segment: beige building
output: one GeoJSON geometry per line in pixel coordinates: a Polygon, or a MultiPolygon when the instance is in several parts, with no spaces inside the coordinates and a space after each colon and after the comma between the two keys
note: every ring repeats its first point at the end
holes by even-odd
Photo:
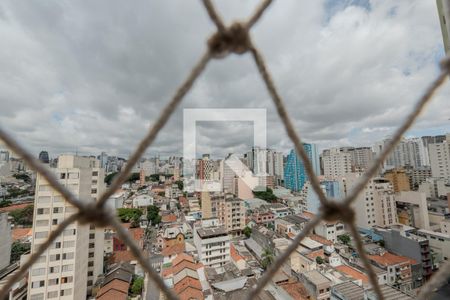
{"type": "Polygon", "coordinates": [[[397,208],[398,212],[405,211],[407,216],[401,221],[399,216],[399,222],[403,224],[408,226],[412,226],[423,229],[430,229],[430,223],[427,204],[426,195],[427,194],[419,192],[413,191],[409,191],[407,192],[401,192],[395,195],[395,197],[397,204],[397,208]]]}
{"type": "Polygon", "coordinates": [[[384,178],[386,178],[392,185],[395,193],[401,192],[404,191],[409,191],[410,187],[409,178],[406,173],[405,170],[401,169],[393,169],[386,171],[384,174],[384,178]]]}
{"type": "Polygon", "coordinates": [[[352,155],[347,152],[341,152],[339,148],[332,148],[323,152],[322,156],[324,175],[327,179],[335,179],[345,175],[346,174],[352,172],[352,155]]]}
{"type": "MultiPolygon", "coordinates": [[[[398,223],[395,200],[393,188],[391,184],[387,179],[381,178],[374,178],[369,181],[365,188],[358,197],[352,204],[355,211],[356,221],[356,226],[363,228],[368,229],[376,225],[379,226],[387,226],[398,223]]],[[[360,179],[361,175],[360,173],[350,173],[340,179],[341,189],[344,196],[346,196],[360,179]]]]}
{"type": "MultiPolygon", "coordinates": [[[[104,230],[88,225],[81,225],[76,222],[67,227],[63,232],[43,254],[30,270],[28,292],[29,300],[48,299],[85,299],[90,293],[93,285],[103,270],[104,230]]],[[[94,158],[69,155],[61,155],[58,161],[58,167],[53,170],[58,179],[82,201],[95,201],[105,188],[104,183],[104,171],[100,166],[100,162],[94,158]]],[[[60,222],[77,212],[77,208],[66,202],[59,193],[55,192],[41,175],[38,175],[36,181],[35,206],[34,210],[32,252],[43,243],[60,222]]]]}
{"type": "Polygon", "coordinates": [[[428,148],[431,166],[432,176],[436,178],[441,178],[450,179],[450,134],[446,134],[446,140],[441,143],[432,143],[428,145],[428,148]]]}
{"type": "Polygon", "coordinates": [[[216,197],[212,200],[212,206],[213,214],[225,228],[228,233],[235,235],[240,235],[245,227],[245,214],[246,210],[242,199],[237,198],[230,194],[227,195],[216,197]]]}
{"type": "Polygon", "coordinates": [[[8,220],[8,213],[6,212],[0,212],[0,270],[1,270],[6,267],[10,264],[11,246],[12,241],[11,234],[11,225],[9,221],[8,220]]]}

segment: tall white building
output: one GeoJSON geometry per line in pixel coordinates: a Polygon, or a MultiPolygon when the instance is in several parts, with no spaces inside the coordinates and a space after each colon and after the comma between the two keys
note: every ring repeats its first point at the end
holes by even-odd
{"type": "MultiPolygon", "coordinates": [[[[29,300],[48,299],[85,299],[90,293],[93,285],[103,270],[104,230],[90,225],[82,225],[75,222],[67,227],[64,231],[43,254],[30,270],[28,292],[29,300]]],[[[58,166],[53,171],[62,184],[69,188],[81,201],[95,201],[105,188],[104,181],[104,169],[100,167],[100,163],[97,159],[70,155],[61,155],[58,160],[58,166]]],[[[77,208],[66,202],[59,193],[55,192],[41,175],[37,175],[33,224],[33,238],[31,250],[33,252],[46,240],[52,230],[62,221],[71,215],[77,212],[77,208]]]]}
{"type": "MultiPolygon", "coordinates": [[[[368,229],[374,226],[387,226],[399,223],[398,222],[394,193],[393,188],[390,182],[383,178],[375,178],[370,180],[363,191],[352,204],[355,212],[357,226],[363,228],[368,229]]],[[[350,192],[362,175],[359,173],[348,173],[340,179],[340,190],[344,197],[350,192]]]]}
{"type": "Polygon", "coordinates": [[[432,177],[450,179],[450,134],[446,134],[446,140],[440,143],[432,143],[428,144],[428,150],[430,158],[432,177]]]}
{"type": "Polygon", "coordinates": [[[224,226],[219,226],[219,221],[216,219],[210,219],[208,220],[203,220],[201,226],[194,225],[194,244],[197,250],[199,259],[206,267],[220,268],[230,261],[230,238],[224,226]]]}
{"type": "MultiPolygon", "coordinates": [[[[423,167],[429,164],[428,155],[427,151],[421,138],[411,138],[407,139],[403,139],[395,146],[393,150],[384,163],[384,169],[389,169],[408,166],[415,168],[423,167]]],[[[390,139],[387,139],[382,142],[377,143],[375,147],[374,146],[374,150],[378,155],[390,141],[390,139]]]]}
{"type": "Polygon", "coordinates": [[[10,264],[11,246],[12,241],[11,236],[11,225],[8,220],[8,213],[6,212],[0,212],[0,270],[1,270],[6,267],[10,264]]]}
{"type": "Polygon", "coordinates": [[[341,152],[339,148],[331,148],[331,149],[323,151],[322,158],[323,162],[324,176],[328,179],[335,179],[343,176],[348,173],[352,172],[352,155],[347,152],[341,152]]]}

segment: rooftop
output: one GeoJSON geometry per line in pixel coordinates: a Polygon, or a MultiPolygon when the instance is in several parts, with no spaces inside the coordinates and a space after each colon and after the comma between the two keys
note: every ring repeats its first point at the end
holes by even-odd
{"type": "Polygon", "coordinates": [[[333,291],[338,295],[347,300],[357,300],[364,299],[364,289],[356,284],[352,282],[343,282],[345,283],[338,284],[332,287],[333,291]]]}
{"type": "Polygon", "coordinates": [[[199,228],[198,227],[197,232],[201,238],[210,238],[220,236],[226,236],[227,234],[227,233],[226,229],[222,226],[218,227],[203,228],[199,228]]]}

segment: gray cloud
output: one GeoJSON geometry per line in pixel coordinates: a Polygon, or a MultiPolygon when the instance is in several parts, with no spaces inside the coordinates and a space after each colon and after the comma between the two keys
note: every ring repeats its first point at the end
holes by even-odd
{"type": "MultiPolygon", "coordinates": [[[[168,101],[206,47],[205,40],[215,30],[199,1],[134,1],[130,3],[118,1],[67,1],[23,2],[10,0],[0,3],[0,125],[13,134],[33,152],[47,148],[52,154],[74,151],[128,155],[168,101]]],[[[379,1],[340,1],[337,6],[328,1],[276,1],[252,31],[253,40],[263,53],[277,85],[298,130],[305,141],[317,143],[321,146],[352,144],[369,144],[390,134],[410,110],[427,85],[438,73],[438,60],[443,57],[442,42],[436,9],[434,1],[411,0],[379,1]]],[[[182,153],[182,108],[266,108],[268,117],[268,145],[283,150],[292,147],[250,56],[246,54],[212,62],[160,134],[148,153],[182,153]]],[[[241,127],[204,125],[199,128],[199,148],[217,156],[233,151],[242,151],[246,146],[252,129],[241,127]],[[225,128],[227,132],[226,138],[217,139],[225,128]]],[[[449,131],[450,108],[446,103],[450,90],[447,85],[438,94],[412,131],[424,132],[438,128],[449,131]]],[[[217,7],[227,22],[244,19],[252,13],[258,1],[217,1],[217,7]]]]}

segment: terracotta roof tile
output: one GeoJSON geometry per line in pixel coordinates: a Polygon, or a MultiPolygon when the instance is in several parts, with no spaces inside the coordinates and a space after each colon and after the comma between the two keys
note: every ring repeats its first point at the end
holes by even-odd
{"type": "Polygon", "coordinates": [[[161,253],[164,256],[168,256],[172,255],[179,254],[185,251],[185,245],[184,243],[182,244],[176,244],[163,249],[161,253]]]}
{"type": "Polygon", "coordinates": [[[182,292],[187,288],[194,288],[201,291],[202,289],[202,287],[200,281],[197,279],[191,278],[193,277],[186,276],[186,277],[182,279],[174,285],[174,290],[176,294],[180,294],[182,292]]]}
{"type": "Polygon", "coordinates": [[[281,284],[280,287],[281,287],[294,299],[303,300],[307,300],[309,295],[306,289],[303,285],[303,284],[299,282],[294,282],[296,283],[289,283],[281,284]]]}
{"type": "Polygon", "coordinates": [[[368,276],[363,273],[349,266],[343,265],[339,266],[338,265],[335,269],[343,273],[348,275],[353,278],[358,280],[362,280],[363,283],[368,283],[369,281],[368,276]]]}
{"type": "Polygon", "coordinates": [[[238,253],[238,252],[235,248],[234,244],[232,243],[230,243],[230,255],[232,259],[232,260],[237,262],[237,261],[245,259],[238,253]]]}
{"type": "Polygon", "coordinates": [[[22,209],[28,206],[32,205],[32,203],[23,203],[25,204],[20,204],[12,205],[5,207],[0,208],[0,212],[8,212],[19,209],[22,209]]]}
{"type": "Polygon", "coordinates": [[[20,240],[32,236],[32,228],[16,228],[12,230],[12,237],[13,241],[20,240]]]}
{"type": "Polygon", "coordinates": [[[114,251],[110,258],[110,262],[114,263],[123,262],[128,262],[136,260],[131,252],[132,251],[126,250],[122,251],[114,251]]]}
{"type": "Polygon", "coordinates": [[[145,233],[143,228],[130,228],[128,230],[132,237],[135,241],[142,241],[143,239],[144,233],[145,233]]]}
{"type": "Polygon", "coordinates": [[[324,250],[322,249],[318,249],[320,250],[313,251],[307,254],[306,256],[311,259],[314,260],[317,258],[315,257],[319,257],[319,256],[323,258],[325,257],[324,250]]]}
{"type": "Polygon", "coordinates": [[[177,220],[177,216],[173,214],[168,214],[170,215],[166,215],[162,216],[161,221],[163,223],[169,223],[176,222],[177,220]]]}
{"type": "Polygon", "coordinates": [[[191,261],[189,262],[194,262],[194,258],[191,256],[185,253],[181,253],[173,260],[172,265],[174,266],[178,264],[184,260],[191,261]]]}
{"type": "Polygon", "coordinates": [[[178,294],[180,300],[203,300],[204,298],[202,291],[194,288],[189,287],[186,289],[178,294]]]}
{"type": "Polygon", "coordinates": [[[129,283],[126,282],[118,279],[113,279],[105,285],[106,286],[101,287],[96,296],[97,299],[127,299],[128,291],[129,287],[129,283]]]}
{"type": "Polygon", "coordinates": [[[399,264],[403,263],[416,264],[416,261],[407,257],[403,256],[396,255],[392,253],[388,252],[386,252],[382,255],[368,255],[369,259],[374,261],[381,265],[386,266],[399,264]]]}
{"type": "Polygon", "coordinates": [[[312,235],[307,236],[313,240],[322,244],[330,246],[333,245],[333,242],[320,236],[315,234],[310,234],[312,235]]]}

